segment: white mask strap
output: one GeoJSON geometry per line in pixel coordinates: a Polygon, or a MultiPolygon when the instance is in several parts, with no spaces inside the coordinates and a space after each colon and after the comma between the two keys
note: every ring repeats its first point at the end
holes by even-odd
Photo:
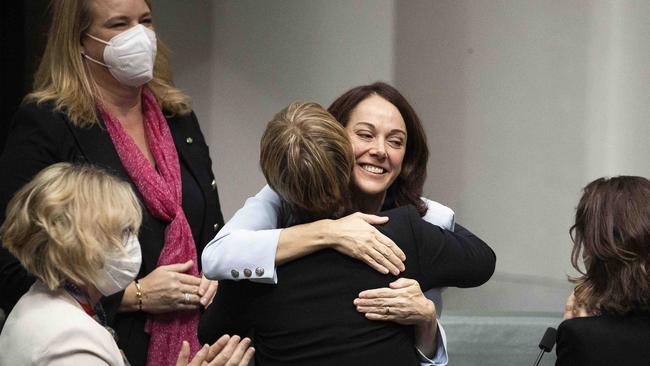
{"type": "Polygon", "coordinates": [[[83,57],[95,63],[110,69],[111,68],[110,66],[95,59],[82,52],[83,53],[81,53],[83,57]]]}
{"type": "Polygon", "coordinates": [[[110,43],[106,41],[100,39],[88,33],[85,33],[85,35],[94,40],[101,43],[106,45],[110,45],[110,43]]]}

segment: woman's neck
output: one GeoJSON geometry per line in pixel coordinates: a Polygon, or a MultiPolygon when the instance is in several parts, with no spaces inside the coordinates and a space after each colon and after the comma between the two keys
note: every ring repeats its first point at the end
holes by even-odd
{"type": "Polygon", "coordinates": [[[142,87],[133,87],[125,85],[116,80],[105,67],[91,63],[87,63],[87,68],[91,78],[97,89],[99,99],[108,110],[118,118],[122,118],[127,117],[133,113],[141,113],[141,99],[142,87]]]}
{"type": "Polygon", "coordinates": [[[354,195],[354,202],[358,210],[364,213],[373,214],[380,212],[384,203],[386,195],[385,191],[381,193],[373,195],[366,194],[355,190],[354,195]]]}

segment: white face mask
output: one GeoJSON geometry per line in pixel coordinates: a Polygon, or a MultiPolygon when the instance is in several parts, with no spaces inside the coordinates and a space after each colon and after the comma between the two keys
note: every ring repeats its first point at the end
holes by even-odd
{"type": "Polygon", "coordinates": [[[88,37],[106,45],[103,53],[104,63],[94,59],[83,53],[81,54],[89,60],[108,68],[110,73],[119,81],[123,84],[130,86],[137,87],[149,82],[153,79],[153,69],[155,61],[157,49],[156,37],[155,32],[141,24],[139,24],[113,37],[107,42],[86,33],[88,37]]]}
{"type": "Polygon", "coordinates": [[[117,250],[109,252],[106,256],[104,266],[100,271],[99,279],[96,285],[97,290],[101,292],[104,296],[109,296],[118,292],[126,288],[136,277],[140,269],[142,258],[139,240],[135,234],[125,234],[124,247],[124,251],[117,250]]]}

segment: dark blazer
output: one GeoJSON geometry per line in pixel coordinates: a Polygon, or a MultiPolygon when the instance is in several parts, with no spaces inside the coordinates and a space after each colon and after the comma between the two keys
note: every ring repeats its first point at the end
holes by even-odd
{"type": "Polygon", "coordinates": [[[557,357],[556,366],[609,366],[614,365],[637,366],[645,366],[650,365],[650,312],[642,312],[638,311],[622,316],[608,315],[574,318],[562,322],[558,328],[556,353],[557,357]]]}
{"type": "MultiPolygon", "coordinates": [[[[398,277],[383,275],[361,262],[329,248],[295,260],[277,268],[279,281],[275,286],[245,281],[220,281],[220,287],[214,302],[203,315],[199,328],[199,338],[202,343],[210,343],[223,334],[248,334],[249,329],[254,332],[255,365],[420,365],[415,346],[413,327],[389,322],[368,320],[356,310],[353,301],[362,290],[386,286],[398,277]]],[[[406,255],[405,270],[401,276],[418,280],[423,289],[446,286],[472,287],[481,285],[490,278],[494,270],[496,258],[489,246],[460,226],[457,234],[443,230],[422,220],[413,206],[405,206],[382,213],[391,219],[377,228],[399,245],[406,255]]]]}
{"type": "MultiPolygon", "coordinates": [[[[0,171],[2,175],[0,182],[0,219],[4,222],[6,205],[16,191],[42,169],[54,163],[62,162],[89,163],[105,169],[131,183],[136,193],[142,198],[124,168],[108,134],[102,124],[87,128],[76,128],[63,113],[53,111],[51,103],[38,104],[28,103],[20,107],[14,118],[5,149],[0,157],[0,171]]],[[[181,170],[183,197],[182,205],[192,230],[197,249],[198,259],[205,244],[214,236],[216,231],[223,223],[209,152],[195,115],[191,113],[183,116],[166,117],[179,155],[181,170]]],[[[109,319],[109,323],[117,332],[119,345],[125,352],[132,365],[144,365],[148,346],[148,336],[144,331],[146,316],[144,312],[116,313],[123,294],[122,292],[103,300],[103,304],[109,319]]],[[[0,247],[0,305],[8,313],[18,300],[30,287],[34,279],[6,249],[0,247]]],[[[156,268],[157,261],[163,246],[166,223],[154,218],[145,207],[143,211],[143,222],[139,235],[142,251],[143,260],[139,278],[144,277],[156,268]]]]}

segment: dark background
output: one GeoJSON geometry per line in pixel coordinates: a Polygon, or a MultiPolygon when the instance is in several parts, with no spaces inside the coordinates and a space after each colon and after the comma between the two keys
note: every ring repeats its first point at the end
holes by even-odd
{"type": "Polygon", "coordinates": [[[0,60],[1,76],[0,80],[2,89],[0,100],[1,115],[0,122],[0,153],[4,148],[5,142],[11,119],[17,108],[26,94],[32,90],[33,74],[37,67],[44,48],[49,22],[49,1],[43,0],[11,0],[9,1],[0,1],[0,60]]]}

